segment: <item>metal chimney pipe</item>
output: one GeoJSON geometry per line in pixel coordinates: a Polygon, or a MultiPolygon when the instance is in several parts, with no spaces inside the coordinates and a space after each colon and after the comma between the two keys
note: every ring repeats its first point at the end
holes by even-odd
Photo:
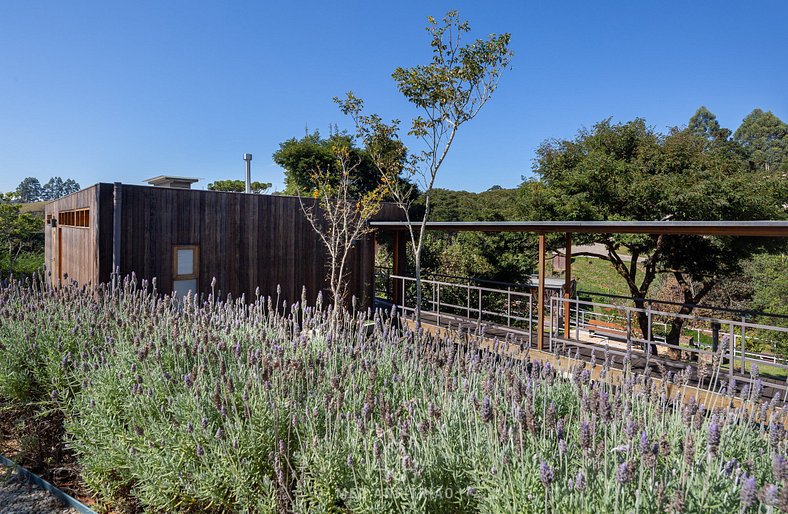
{"type": "Polygon", "coordinates": [[[251,193],[251,167],[252,153],[244,153],[243,158],[246,163],[246,174],[245,191],[247,194],[251,193]]]}

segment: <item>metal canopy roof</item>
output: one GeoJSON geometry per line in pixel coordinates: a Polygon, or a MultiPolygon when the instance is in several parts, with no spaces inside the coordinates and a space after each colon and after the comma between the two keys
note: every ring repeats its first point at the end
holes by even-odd
{"type": "MultiPolygon", "coordinates": [[[[606,233],[617,234],[624,233],[647,234],[739,236],[780,237],[788,237],[788,221],[530,221],[477,221],[473,222],[427,222],[426,229],[440,231],[527,232],[543,234],[548,233],[606,233]]],[[[378,229],[405,230],[409,222],[399,221],[371,221],[370,226],[378,229]]],[[[418,229],[419,223],[414,221],[413,226],[418,229]]]]}

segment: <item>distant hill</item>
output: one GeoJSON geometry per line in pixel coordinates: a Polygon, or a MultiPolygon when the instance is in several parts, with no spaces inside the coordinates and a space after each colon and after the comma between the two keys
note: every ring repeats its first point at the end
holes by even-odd
{"type": "Polygon", "coordinates": [[[489,220],[516,220],[521,218],[517,208],[519,189],[505,189],[499,187],[478,193],[437,188],[433,192],[431,221],[466,221],[489,220]]]}
{"type": "Polygon", "coordinates": [[[45,201],[41,201],[37,202],[33,202],[27,203],[22,204],[21,209],[20,209],[22,213],[28,213],[34,215],[38,217],[44,218],[44,207],[49,202],[45,201]]]}

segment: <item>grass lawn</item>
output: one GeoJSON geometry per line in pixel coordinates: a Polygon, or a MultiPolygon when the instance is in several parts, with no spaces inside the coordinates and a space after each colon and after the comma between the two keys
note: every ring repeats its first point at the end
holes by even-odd
{"type": "Polygon", "coordinates": [[[38,202],[33,202],[22,204],[20,211],[23,213],[27,213],[43,217],[44,213],[44,209],[45,205],[50,202],[44,201],[38,202]]]}
{"type": "Polygon", "coordinates": [[[572,259],[572,273],[577,282],[577,289],[581,291],[629,296],[629,291],[625,281],[615,270],[609,262],[600,259],[589,257],[578,257],[572,259]]]}

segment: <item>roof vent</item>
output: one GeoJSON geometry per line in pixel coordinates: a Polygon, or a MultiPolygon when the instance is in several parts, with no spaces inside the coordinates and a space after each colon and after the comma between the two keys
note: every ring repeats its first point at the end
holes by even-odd
{"type": "Polygon", "coordinates": [[[198,182],[199,179],[195,178],[170,176],[162,175],[145,180],[149,184],[155,187],[161,187],[183,189],[191,189],[191,184],[198,182]]]}

